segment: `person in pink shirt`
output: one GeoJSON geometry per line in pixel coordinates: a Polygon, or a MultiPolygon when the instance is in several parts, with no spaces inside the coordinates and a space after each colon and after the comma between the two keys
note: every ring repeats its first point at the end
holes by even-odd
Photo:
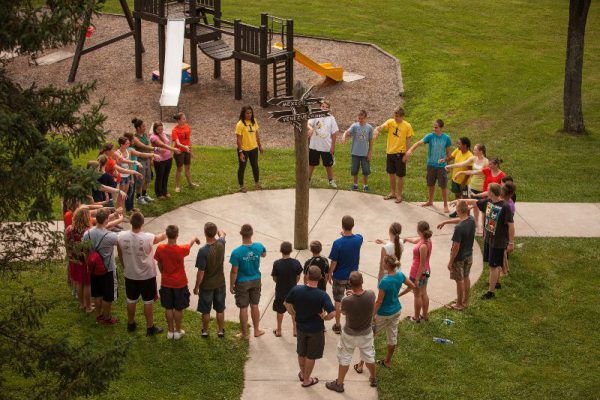
{"type": "Polygon", "coordinates": [[[487,189],[490,183],[494,183],[501,184],[502,179],[507,175],[504,172],[500,170],[500,166],[501,160],[495,157],[489,159],[489,163],[487,167],[485,167],[480,170],[473,170],[461,171],[457,172],[456,177],[460,175],[484,175],[483,191],[477,194],[473,194],[472,197],[476,197],[479,198],[484,197],[488,197],[487,189]]]}
{"type": "Polygon", "coordinates": [[[415,322],[428,321],[429,298],[427,292],[427,285],[430,274],[430,259],[432,248],[432,244],[431,240],[432,232],[429,225],[426,221],[419,221],[417,227],[418,238],[405,238],[403,241],[415,244],[413,251],[413,260],[409,275],[410,279],[415,285],[414,289],[407,287],[400,295],[400,297],[412,289],[414,292],[414,316],[406,318],[415,322]]]}
{"type": "Polygon", "coordinates": [[[154,160],[154,166],[156,175],[155,180],[155,193],[158,199],[164,200],[170,197],[168,190],[168,181],[172,164],[172,152],[178,154],[182,151],[174,147],[168,145],[170,141],[164,132],[164,128],[162,122],[154,122],[152,129],[152,134],[150,137],[150,141],[154,147],[156,156],[154,160]]]}

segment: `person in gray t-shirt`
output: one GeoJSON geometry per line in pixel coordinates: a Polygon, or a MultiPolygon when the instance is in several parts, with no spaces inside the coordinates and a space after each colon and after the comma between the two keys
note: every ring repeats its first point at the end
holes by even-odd
{"type": "Polygon", "coordinates": [[[341,334],[337,354],[339,365],[338,376],[336,380],[325,383],[328,389],[338,392],[344,392],[344,379],[349,369],[354,351],[358,347],[360,351],[361,363],[353,367],[358,372],[362,372],[362,364],[365,363],[370,374],[369,382],[372,387],[376,387],[377,383],[375,372],[375,354],[372,324],[376,297],[373,291],[363,289],[363,277],[359,271],[353,271],[348,278],[351,289],[347,297],[343,298],[341,304],[341,311],[347,318],[341,334]]]}
{"type": "Polygon", "coordinates": [[[373,127],[366,122],[367,114],[366,110],[361,110],[358,115],[357,122],[353,123],[348,130],[345,131],[342,138],[342,143],[345,143],[349,135],[352,140],[351,157],[352,155],[351,170],[351,174],[353,177],[353,183],[352,190],[358,190],[358,174],[359,168],[362,169],[363,177],[363,190],[368,192],[368,177],[370,173],[370,162],[372,154],[373,136],[373,127]]]}
{"type": "MultiPolygon", "coordinates": [[[[82,242],[88,242],[91,250],[95,250],[101,257],[107,270],[106,274],[100,275],[91,274],[90,278],[91,292],[91,297],[94,298],[97,323],[104,325],[114,325],[118,320],[112,316],[112,302],[116,299],[118,283],[116,274],[115,253],[115,245],[117,245],[118,239],[117,233],[107,230],[107,226],[110,214],[109,209],[103,208],[98,211],[96,215],[96,227],[86,232],[82,238],[82,242]]],[[[124,216],[120,215],[114,222],[118,223],[122,222],[124,216]]]]}

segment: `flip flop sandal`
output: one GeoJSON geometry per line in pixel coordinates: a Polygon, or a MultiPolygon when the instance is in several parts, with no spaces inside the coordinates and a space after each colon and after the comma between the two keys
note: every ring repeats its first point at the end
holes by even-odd
{"type": "Polygon", "coordinates": [[[301,386],[305,388],[315,385],[319,383],[319,379],[317,377],[313,377],[308,385],[302,384],[301,386]]]}
{"type": "Polygon", "coordinates": [[[384,360],[377,360],[376,363],[377,364],[381,366],[386,369],[390,369],[391,368],[386,365],[384,360]]]}
{"type": "Polygon", "coordinates": [[[357,373],[362,374],[363,372],[363,368],[362,370],[359,366],[359,364],[354,364],[353,369],[354,367],[354,369],[357,373]]]}
{"type": "Polygon", "coordinates": [[[397,197],[394,195],[389,194],[385,196],[382,198],[385,200],[395,199],[397,197]]]}
{"type": "Polygon", "coordinates": [[[396,198],[395,203],[402,203],[403,200],[398,198],[396,198]]]}
{"type": "Polygon", "coordinates": [[[278,335],[277,330],[274,329],[273,332],[274,336],[279,337],[281,337],[282,336],[280,332],[278,335]]]}
{"type": "Polygon", "coordinates": [[[370,386],[372,387],[376,387],[378,386],[378,382],[377,378],[370,377],[369,380],[370,386]]]}
{"type": "Polygon", "coordinates": [[[304,381],[304,377],[302,376],[302,372],[299,372],[298,375],[299,380],[302,382],[304,381]]]}

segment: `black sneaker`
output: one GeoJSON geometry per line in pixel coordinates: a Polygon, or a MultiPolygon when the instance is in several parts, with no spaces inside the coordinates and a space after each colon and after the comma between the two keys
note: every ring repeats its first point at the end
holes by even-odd
{"type": "Polygon", "coordinates": [[[132,332],[136,331],[137,327],[137,323],[135,322],[131,323],[132,324],[128,323],[127,326],[127,330],[128,332],[132,332]]]}
{"type": "Polygon", "coordinates": [[[337,334],[341,334],[341,326],[336,324],[334,324],[332,328],[332,331],[337,334]]]}
{"type": "Polygon", "coordinates": [[[500,282],[497,282],[495,286],[495,289],[501,289],[502,287],[500,282]]]}
{"type": "Polygon", "coordinates": [[[495,293],[493,292],[489,292],[489,291],[480,297],[482,300],[486,300],[491,299],[495,297],[495,293]]]}
{"type": "Polygon", "coordinates": [[[159,327],[153,326],[149,328],[147,328],[146,336],[155,336],[153,335],[159,334],[163,332],[163,329],[159,327]]]}

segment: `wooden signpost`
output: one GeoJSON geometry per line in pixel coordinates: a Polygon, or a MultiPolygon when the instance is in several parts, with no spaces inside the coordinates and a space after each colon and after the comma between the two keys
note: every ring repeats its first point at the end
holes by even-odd
{"type": "Polygon", "coordinates": [[[294,249],[301,250],[308,248],[308,230],[309,196],[308,155],[308,133],[307,123],[308,119],[328,116],[330,112],[315,108],[310,109],[310,105],[319,105],[324,98],[310,97],[312,87],[307,89],[306,83],[297,80],[293,89],[293,96],[278,97],[268,100],[269,104],[288,108],[290,109],[269,112],[269,117],[278,121],[292,123],[294,127],[296,161],[295,166],[296,183],[295,200],[294,249]]]}

